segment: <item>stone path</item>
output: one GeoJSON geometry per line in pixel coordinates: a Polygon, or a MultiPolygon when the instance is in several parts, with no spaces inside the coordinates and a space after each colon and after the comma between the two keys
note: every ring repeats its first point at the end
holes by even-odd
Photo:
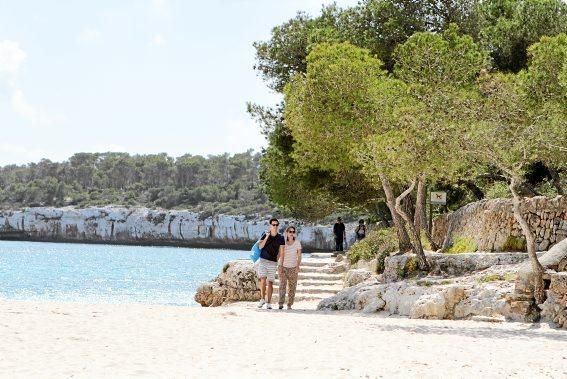
{"type": "MultiPolygon", "coordinates": [[[[343,274],[336,274],[329,268],[329,264],[335,262],[335,258],[332,257],[332,253],[312,253],[308,258],[304,257],[301,264],[295,299],[295,303],[300,303],[310,302],[313,309],[321,299],[333,296],[338,292],[343,289],[343,274]]],[[[278,300],[279,279],[276,279],[272,301],[273,304],[277,304],[278,300]]]]}

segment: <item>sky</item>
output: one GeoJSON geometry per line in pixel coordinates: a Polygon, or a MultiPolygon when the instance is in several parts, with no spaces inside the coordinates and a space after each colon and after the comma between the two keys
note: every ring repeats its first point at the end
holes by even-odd
{"type": "MultiPolygon", "coordinates": [[[[251,148],[258,151],[266,144],[259,128],[246,112],[246,101],[267,105],[278,103],[278,95],[270,91],[254,70],[255,53],[251,43],[269,38],[271,28],[291,18],[300,10],[316,16],[323,5],[333,2],[322,0],[136,0],[60,1],[0,0],[0,165],[36,162],[43,158],[61,162],[77,152],[99,152],[116,151],[140,154],[166,153],[175,158],[185,154],[202,155],[243,152],[251,148]]],[[[357,0],[336,1],[339,6],[355,5],[357,0]]]]}

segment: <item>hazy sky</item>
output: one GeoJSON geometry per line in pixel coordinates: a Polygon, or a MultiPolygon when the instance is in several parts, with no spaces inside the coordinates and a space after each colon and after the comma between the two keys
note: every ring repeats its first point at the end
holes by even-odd
{"type": "MultiPolygon", "coordinates": [[[[253,41],[268,39],[271,27],[290,19],[299,9],[315,15],[323,4],[332,2],[321,0],[136,0],[58,1],[0,0],[0,165],[37,161],[43,157],[60,162],[76,152],[122,151],[141,154],[165,152],[171,155],[233,153],[252,148],[257,150],[265,144],[258,127],[245,112],[246,100],[268,105],[277,102],[277,97],[269,91],[253,69],[254,57],[253,41]]],[[[357,0],[344,0],[336,2],[343,6],[356,4],[357,0]]]]}

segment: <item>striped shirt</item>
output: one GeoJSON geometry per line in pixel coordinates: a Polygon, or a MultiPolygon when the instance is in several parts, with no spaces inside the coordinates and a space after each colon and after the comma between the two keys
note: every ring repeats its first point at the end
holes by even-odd
{"type": "Polygon", "coordinates": [[[287,241],[284,247],[284,259],[283,266],[286,268],[290,268],[297,267],[298,262],[297,255],[297,251],[301,249],[301,244],[299,240],[295,240],[293,244],[289,245],[288,245],[287,241]]]}

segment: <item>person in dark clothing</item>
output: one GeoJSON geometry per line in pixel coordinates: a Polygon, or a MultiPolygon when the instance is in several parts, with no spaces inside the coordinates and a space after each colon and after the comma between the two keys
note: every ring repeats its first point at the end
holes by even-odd
{"type": "Polygon", "coordinates": [[[356,237],[357,241],[359,241],[365,238],[366,234],[366,226],[363,219],[361,219],[360,221],[359,219],[359,224],[355,230],[356,237]]]}
{"type": "Polygon", "coordinates": [[[338,251],[342,251],[344,250],[343,245],[344,240],[346,240],[346,235],[345,226],[343,222],[341,217],[338,217],[336,222],[333,227],[333,232],[335,240],[335,250],[338,251]]]}
{"type": "Polygon", "coordinates": [[[262,235],[259,241],[259,247],[261,250],[260,258],[258,262],[257,270],[260,281],[260,286],[261,298],[258,307],[261,308],[265,303],[267,309],[271,309],[271,301],[273,290],[273,284],[278,266],[278,260],[283,261],[285,240],[283,236],[278,233],[279,222],[276,218],[272,218],[269,222],[270,226],[269,230],[262,235]],[[266,289],[266,283],[267,285],[267,292],[266,289]]]}

